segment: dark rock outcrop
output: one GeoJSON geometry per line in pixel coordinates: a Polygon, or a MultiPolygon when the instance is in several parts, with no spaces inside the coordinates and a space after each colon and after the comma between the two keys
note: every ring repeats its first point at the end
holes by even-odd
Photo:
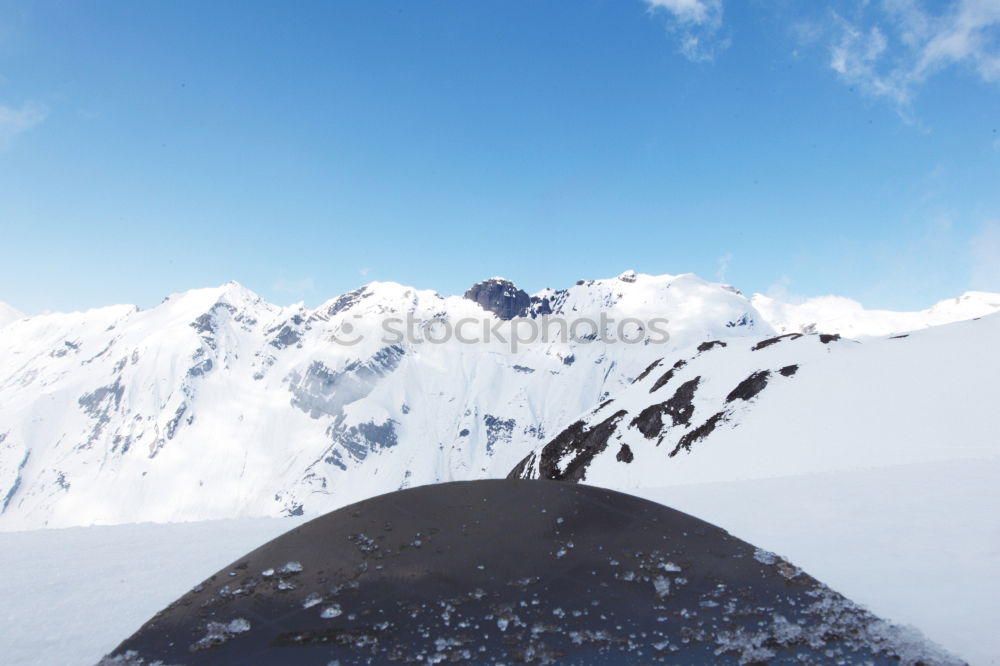
{"type": "MultiPolygon", "coordinates": [[[[598,424],[589,426],[582,421],[578,421],[567,428],[542,448],[538,456],[539,478],[544,479],[578,482],[584,479],[587,468],[596,456],[607,448],[609,439],[614,433],[620,419],[626,415],[626,410],[619,410],[598,424]],[[572,456],[562,468],[560,465],[568,455],[572,456]]],[[[519,474],[524,474],[529,464],[523,460],[507,478],[518,478],[519,474]]]]}
{"type": "Polygon", "coordinates": [[[464,298],[474,301],[484,309],[494,314],[502,320],[507,320],[528,315],[532,304],[532,298],[524,291],[518,288],[511,281],[500,278],[492,278],[473,285],[464,293],[464,298]]]}
{"type": "Polygon", "coordinates": [[[753,373],[734,388],[727,396],[725,401],[727,404],[738,399],[749,401],[766,388],[770,375],[770,371],[766,370],[762,370],[753,373]]]}
{"type": "Polygon", "coordinates": [[[701,379],[700,376],[681,384],[670,399],[662,403],[656,403],[645,408],[631,421],[631,425],[635,427],[648,439],[652,439],[660,435],[663,425],[663,415],[670,415],[673,426],[683,425],[688,427],[692,415],[694,411],[693,398],[701,379]]]}
{"type": "Polygon", "coordinates": [[[726,418],[727,412],[723,411],[715,414],[704,423],[696,428],[688,432],[678,440],[678,442],[674,449],[670,452],[669,457],[675,457],[681,450],[690,451],[693,444],[705,438],[713,432],[720,422],[724,422],[726,418]]]}
{"type": "Polygon", "coordinates": [[[658,390],[668,383],[674,376],[675,372],[683,368],[688,363],[683,359],[677,361],[670,370],[669,370],[656,381],[648,392],[652,393],[658,390]]]}
{"type": "Polygon", "coordinates": [[[617,461],[626,463],[630,463],[634,460],[634,455],[631,449],[628,444],[622,444],[620,449],[616,456],[617,461]]]}
{"type": "Polygon", "coordinates": [[[654,361],[641,372],[632,382],[633,384],[643,380],[657,367],[660,365],[663,359],[659,359],[654,361]]]}
{"type": "Polygon", "coordinates": [[[802,334],[798,333],[788,333],[763,340],[759,342],[752,347],[752,351],[757,351],[765,348],[782,341],[782,340],[787,339],[794,340],[802,337],[802,334]]]}

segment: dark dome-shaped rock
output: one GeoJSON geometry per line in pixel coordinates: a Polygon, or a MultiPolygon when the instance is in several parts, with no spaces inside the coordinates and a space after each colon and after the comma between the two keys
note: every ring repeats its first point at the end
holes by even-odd
{"type": "Polygon", "coordinates": [[[508,280],[501,278],[492,278],[475,284],[465,292],[464,298],[474,301],[484,309],[493,313],[502,320],[508,320],[528,314],[532,304],[531,297],[525,292],[508,280]]]}
{"type": "Polygon", "coordinates": [[[594,664],[809,663],[950,663],[950,658],[918,635],[885,623],[773,554],[764,552],[703,521],[654,503],[612,491],[550,481],[491,480],[425,486],[373,498],[325,515],[289,532],[234,562],[176,601],[121,644],[103,663],[138,664],[311,664],[550,663],[594,664]]]}

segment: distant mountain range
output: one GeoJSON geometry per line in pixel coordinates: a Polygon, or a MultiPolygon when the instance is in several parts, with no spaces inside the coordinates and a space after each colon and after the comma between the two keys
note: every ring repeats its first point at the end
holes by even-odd
{"type": "Polygon", "coordinates": [[[501,277],[485,280],[457,298],[392,283],[372,283],[313,308],[273,306],[237,283],[175,294],[148,311],[129,306],[19,318],[0,328],[0,529],[316,513],[386,491],[440,481],[507,476],[517,465],[521,475],[561,476],[614,485],[730,478],[893,461],[935,459],[932,438],[961,433],[967,448],[992,446],[973,437],[990,396],[984,373],[997,371],[978,355],[998,326],[998,317],[916,333],[909,338],[850,341],[812,332],[858,336],[912,330],[1000,311],[1000,295],[970,294],[917,314],[874,313],[817,302],[791,307],[691,275],[648,275],[629,273],[529,295],[501,277]],[[572,338],[514,335],[531,329],[530,323],[583,324],[572,338]],[[947,382],[969,388],[948,398],[947,382]],[[952,415],[925,425],[936,409],[952,415]],[[787,330],[809,335],[774,338],[787,330]],[[899,444],[919,434],[917,446],[899,444]]]}
{"type": "Polygon", "coordinates": [[[855,300],[834,296],[817,297],[795,304],[787,303],[756,293],[750,301],[767,322],[780,333],[809,333],[821,331],[853,337],[888,335],[971,319],[1000,311],[1000,294],[984,292],[968,292],[956,298],[941,301],[929,308],[918,312],[901,312],[865,309],[855,300]]]}

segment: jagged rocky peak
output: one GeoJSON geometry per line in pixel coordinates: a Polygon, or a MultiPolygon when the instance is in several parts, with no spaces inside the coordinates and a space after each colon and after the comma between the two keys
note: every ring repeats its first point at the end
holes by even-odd
{"type": "Polygon", "coordinates": [[[475,284],[465,292],[464,297],[475,302],[484,309],[493,313],[501,319],[507,320],[528,314],[532,304],[532,300],[528,293],[518,288],[513,282],[501,277],[494,277],[475,284]]]}

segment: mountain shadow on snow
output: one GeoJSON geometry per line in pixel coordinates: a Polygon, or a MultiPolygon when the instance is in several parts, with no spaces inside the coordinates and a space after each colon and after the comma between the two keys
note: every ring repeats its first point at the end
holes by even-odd
{"type": "Polygon", "coordinates": [[[595,487],[545,481],[490,480],[441,484],[394,492],[351,505],[302,525],[225,567],[155,616],[100,663],[105,664],[268,664],[299,665],[410,663],[529,664],[748,663],[959,663],[914,632],[891,625],[833,591],[778,556],[762,551],[701,520],[646,500],[595,487]]]}

